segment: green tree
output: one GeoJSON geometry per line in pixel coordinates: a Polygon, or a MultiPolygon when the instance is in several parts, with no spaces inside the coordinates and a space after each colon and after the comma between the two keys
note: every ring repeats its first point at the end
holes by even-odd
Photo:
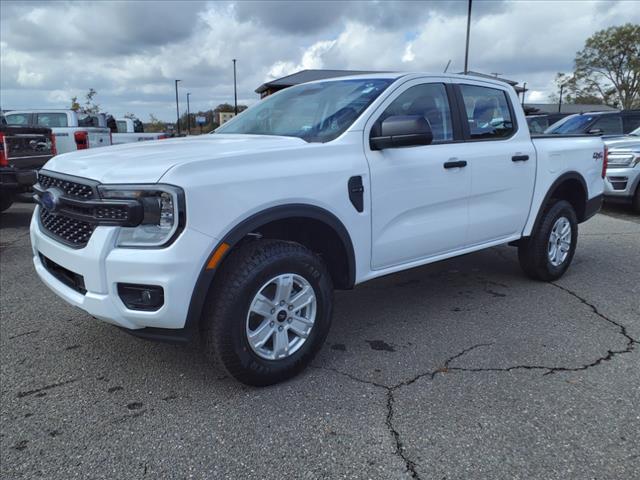
{"type": "Polygon", "coordinates": [[[78,96],[71,97],[71,104],[70,109],[79,113],[83,113],[94,114],[100,112],[100,106],[95,103],[94,99],[97,94],[96,90],[91,87],[85,96],[85,102],[81,105],[78,101],[78,96]]]}
{"type": "Polygon", "coordinates": [[[568,100],[577,103],[603,103],[623,109],[636,108],[640,106],[640,24],[627,24],[598,31],[586,40],[584,48],[576,54],[573,75],[560,75],[556,78],[564,84],[568,100]]]}

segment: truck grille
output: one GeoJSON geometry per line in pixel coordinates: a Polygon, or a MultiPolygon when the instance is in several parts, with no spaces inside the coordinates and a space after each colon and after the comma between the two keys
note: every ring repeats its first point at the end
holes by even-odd
{"type": "Polygon", "coordinates": [[[85,246],[89,240],[96,226],[86,222],[78,220],[62,215],[57,215],[49,213],[45,208],[40,208],[40,218],[41,226],[53,237],[67,244],[76,248],[81,248],[85,246]]]}
{"type": "Polygon", "coordinates": [[[84,199],[88,199],[94,197],[94,190],[92,186],[60,178],[56,178],[45,174],[39,173],[38,178],[38,183],[45,189],[51,187],[56,187],[62,190],[67,195],[77,198],[84,199]]]}

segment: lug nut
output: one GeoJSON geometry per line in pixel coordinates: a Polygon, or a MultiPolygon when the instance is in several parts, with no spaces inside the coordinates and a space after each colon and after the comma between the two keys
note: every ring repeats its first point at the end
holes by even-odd
{"type": "Polygon", "coordinates": [[[285,301],[283,300],[281,301],[280,302],[280,306],[284,306],[285,305],[285,301]]]}
{"type": "Polygon", "coordinates": [[[279,326],[278,329],[280,331],[284,330],[283,329],[283,326],[279,326]]]}
{"type": "Polygon", "coordinates": [[[275,314],[275,308],[272,308],[271,310],[271,314],[275,314]]]}
{"type": "Polygon", "coordinates": [[[293,305],[290,304],[288,307],[288,310],[292,310],[293,309],[293,305]]]}
{"type": "Polygon", "coordinates": [[[292,321],[292,317],[289,317],[287,320],[288,323],[291,323],[292,321]]]}
{"type": "Polygon", "coordinates": [[[271,326],[269,327],[273,327],[274,326],[274,322],[272,320],[269,325],[271,326]]]}

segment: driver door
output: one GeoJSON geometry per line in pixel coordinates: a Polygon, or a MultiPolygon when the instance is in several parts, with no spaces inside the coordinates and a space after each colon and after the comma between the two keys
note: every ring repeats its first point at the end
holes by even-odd
{"type": "Polygon", "coordinates": [[[370,169],[372,212],[372,269],[376,270],[411,263],[423,263],[428,259],[461,249],[467,245],[469,219],[469,196],[471,188],[471,178],[469,169],[465,167],[462,155],[464,146],[459,143],[462,135],[454,97],[446,79],[424,79],[407,82],[377,110],[365,127],[365,150],[370,169]],[[371,150],[369,143],[369,136],[372,128],[377,128],[376,123],[394,115],[422,115],[429,121],[433,134],[433,142],[429,145],[389,148],[381,150],[371,150]]]}

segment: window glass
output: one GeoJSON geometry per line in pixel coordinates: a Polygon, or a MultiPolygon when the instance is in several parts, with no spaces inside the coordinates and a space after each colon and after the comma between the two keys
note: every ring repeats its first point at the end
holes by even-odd
{"type": "Polygon", "coordinates": [[[134,127],[134,132],[137,133],[144,133],[144,129],[143,124],[139,119],[135,119],[134,121],[133,119],[134,127]]]}
{"type": "Polygon", "coordinates": [[[78,114],[78,126],[83,127],[100,127],[100,120],[97,115],[83,114],[78,114]]]}
{"type": "Polygon", "coordinates": [[[501,90],[493,88],[460,84],[469,126],[470,134],[472,139],[493,138],[502,138],[510,136],[515,130],[510,111],[507,97],[505,92],[501,90]]]}
{"type": "Polygon", "coordinates": [[[622,123],[620,115],[604,115],[600,117],[590,129],[600,129],[604,135],[611,135],[622,134],[622,123]]]}
{"type": "Polygon", "coordinates": [[[122,120],[118,120],[117,123],[117,129],[118,133],[127,133],[127,125],[126,121],[122,120]]]}
{"type": "Polygon", "coordinates": [[[548,127],[548,117],[527,117],[527,122],[531,133],[538,134],[543,133],[548,127]]]}
{"type": "Polygon", "coordinates": [[[309,142],[328,142],[342,134],[383,91],[394,80],[390,79],[353,79],[349,80],[332,80],[310,83],[287,88],[262,100],[217,129],[215,133],[234,134],[276,135],[297,137],[309,142]]]}
{"type": "Polygon", "coordinates": [[[592,123],[595,117],[591,115],[576,114],[576,115],[569,116],[562,119],[550,126],[545,132],[548,134],[568,134],[583,133],[586,127],[592,123]]]}
{"type": "Polygon", "coordinates": [[[67,117],[66,113],[54,112],[49,113],[37,113],[37,125],[45,127],[68,127],[67,117]]]}
{"type": "Polygon", "coordinates": [[[31,114],[7,114],[5,117],[7,124],[12,125],[28,125],[30,122],[30,118],[31,114]]]}
{"type": "Polygon", "coordinates": [[[433,142],[453,140],[453,135],[450,109],[447,95],[444,84],[434,83],[430,84],[425,84],[417,85],[408,89],[404,92],[388,106],[378,121],[380,122],[391,116],[414,115],[420,115],[429,121],[433,134],[433,142]]]}

